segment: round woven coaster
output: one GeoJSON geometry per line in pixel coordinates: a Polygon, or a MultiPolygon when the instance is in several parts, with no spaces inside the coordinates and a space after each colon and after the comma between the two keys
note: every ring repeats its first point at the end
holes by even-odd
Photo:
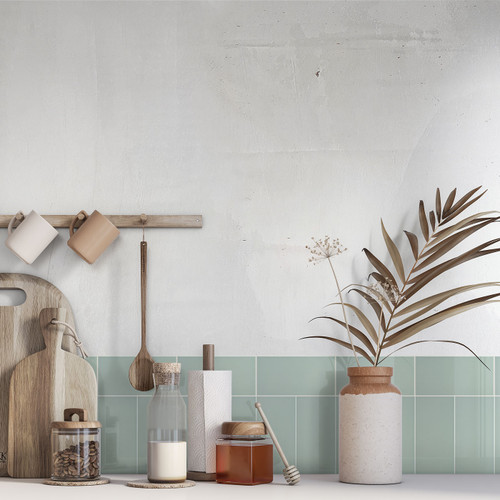
{"type": "Polygon", "coordinates": [[[142,480],[139,480],[127,482],[127,486],[136,488],[159,489],[169,489],[186,488],[191,487],[197,484],[193,481],[187,480],[181,483],[151,483],[146,479],[142,480]]]}
{"type": "Polygon", "coordinates": [[[84,481],[63,481],[47,480],[42,484],[57,486],[91,486],[107,484],[111,481],[107,478],[102,477],[96,480],[84,481]]]}

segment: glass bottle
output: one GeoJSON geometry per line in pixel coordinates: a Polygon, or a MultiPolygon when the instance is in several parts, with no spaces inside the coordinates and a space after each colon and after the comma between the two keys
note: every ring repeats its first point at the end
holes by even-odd
{"type": "Polygon", "coordinates": [[[176,483],[185,481],[187,472],[187,434],[186,405],[179,391],[180,372],[181,364],[177,363],[153,363],[153,376],[156,388],[155,393],[148,406],[148,478],[149,482],[166,483],[176,483]]]}

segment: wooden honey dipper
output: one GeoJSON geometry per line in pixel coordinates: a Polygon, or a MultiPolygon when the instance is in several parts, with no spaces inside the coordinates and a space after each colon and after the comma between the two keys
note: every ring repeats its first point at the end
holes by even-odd
{"type": "Polygon", "coordinates": [[[299,483],[300,479],[300,474],[296,466],[289,464],[283,451],[274,433],[266,416],[263,411],[260,403],[256,401],[255,405],[261,416],[267,430],[286,468],[283,470],[283,474],[288,484],[295,485],[299,483]]]}

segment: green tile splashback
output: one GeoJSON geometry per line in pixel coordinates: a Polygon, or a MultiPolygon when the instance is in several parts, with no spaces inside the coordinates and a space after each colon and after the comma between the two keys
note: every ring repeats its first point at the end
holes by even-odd
{"type": "Polygon", "coordinates": [[[404,474],[415,473],[415,398],[411,397],[403,397],[402,414],[402,469],[404,474]]]}
{"type": "MultiPolygon", "coordinates": [[[[492,371],[487,370],[473,357],[402,357],[387,358],[382,365],[394,367],[393,382],[403,393],[403,473],[500,473],[500,358],[483,358],[492,371]]],[[[290,462],[298,466],[302,473],[338,473],[338,392],[348,381],[345,368],[356,365],[353,357],[278,357],[228,356],[216,358],[216,369],[233,370],[233,420],[253,420],[257,418],[254,405],[257,400],[261,402],[290,462]]],[[[135,391],[128,382],[128,370],[133,357],[93,357],[88,359],[98,376],[99,404],[99,418],[103,426],[103,473],[144,473],[147,467],[146,446],[146,409],[152,394],[135,391]]],[[[202,369],[202,357],[160,357],[157,361],[182,362],[181,391],[187,397],[187,371],[202,369]]],[[[279,474],[282,466],[276,453],[273,466],[279,474]]]]}
{"type": "Polygon", "coordinates": [[[338,420],[337,397],[297,397],[297,460],[296,465],[303,474],[317,473],[333,473],[338,471],[337,458],[338,420]]]}
{"type": "Polygon", "coordinates": [[[479,398],[469,397],[455,399],[455,473],[494,473],[494,402],[493,397],[483,397],[479,398]]]}
{"type": "Polygon", "coordinates": [[[422,397],[416,399],[416,473],[454,473],[454,397],[422,397]]]}
{"type": "Polygon", "coordinates": [[[416,395],[493,395],[493,370],[494,358],[484,356],[483,361],[490,369],[485,368],[477,359],[472,357],[428,357],[416,358],[416,395]]]}
{"type": "Polygon", "coordinates": [[[258,357],[257,364],[258,394],[267,395],[335,395],[335,361],[333,357],[258,357]]]}
{"type": "Polygon", "coordinates": [[[137,397],[119,396],[99,396],[98,401],[98,417],[103,427],[102,436],[102,470],[107,473],[126,473],[137,470],[137,397]]]}
{"type": "MultiPolygon", "coordinates": [[[[296,464],[295,447],[295,434],[296,430],[295,413],[296,397],[272,397],[264,396],[258,398],[263,408],[268,419],[271,424],[285,455],[291,464],[296,464]]],[[[280,473],[284,467],[281,459],[274,448],[273,459],[274,473],[280,473]]]]}

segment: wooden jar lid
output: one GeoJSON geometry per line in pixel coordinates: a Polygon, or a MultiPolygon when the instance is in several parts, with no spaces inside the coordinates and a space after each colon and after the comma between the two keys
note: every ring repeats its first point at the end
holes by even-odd
{"type": "Polygon", "coordinates": [[[100,422],[96,421],[87,421],[87,410],[80,408],[69,408],[64,410],[64,421],[56,421],[51,423],[51,429],[97,429],[102,427],[100,422]],[[80,419],[77,421],[72,421],[72,416],[77,415],[80,419]]]}
{"type": "Polygon", "coordinates": [[[265,426],[263,422],[241,421],[234,421],[230,422],[223,422],[221,431],[223,435],[265,435],[267,434],[265,426]]]}

